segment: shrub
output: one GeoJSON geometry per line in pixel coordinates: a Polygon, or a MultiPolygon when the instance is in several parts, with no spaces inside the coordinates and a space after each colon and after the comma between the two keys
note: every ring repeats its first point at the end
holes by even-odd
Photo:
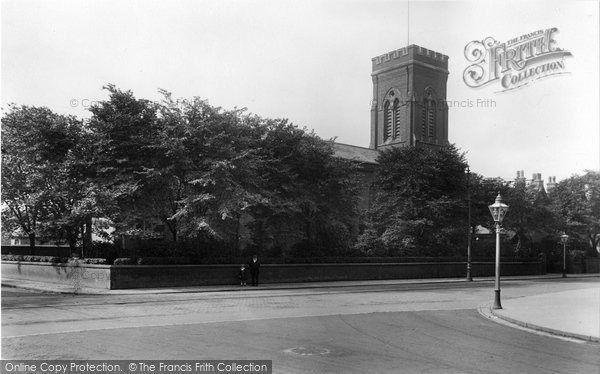
{"type": "Polygon", "coordinates": [[[108,242],[94,242],[91,248],[86,255],[93,258],[101,258],[106,260],[105,263],[109,264],[113,263],[115,259],[119,257],[120,248],[114,243],[108,242]]]}
{"type": "Polygon", "coordinates": [[[46,262],[59,263],[66,262],[65,258],[56,257],[52,256],[43,256],[21,255],[2,255],[2,260],[7,261],[11,261],[34,262],[46,262]]]}
{"type": "Polygon", "coordinates": [[[103,258],[83,258],[85,259],[80,259],[80,263],[87,264],[107,264],[107,259],[103,258]]]}
{"type": "Polygon", "coordinates": [[[132,265],[137,264],[137,259],[133,258],[118,258],[114,260],[113,265],[132,265]]]}
{"type": "Polygon", "coordinates": [[[186,257],[144,257],[138,259],[137,263],[141,265],[174,265],[189,264],[191,263],[190,258],[186,257]]]}
{"type": "MultiPolygon", "coordinates": [[[[73,263],[73,258],[62,257],[46,256],[19,255],[18,255],[2,255],[2,260],[5,261],[33,262],[50,263],[73,263]]],[[[102,258],[87,258],[83,259],[78,259],[78,264],[106,264],[106,260],[102,258]]]]}
{"type": "Polygon", "coordinates": [[[113,265],[176,265],[191,264],[192,262],[189,257],[142,257],[138,258],[118,258],[114,261],[113,265]]]}

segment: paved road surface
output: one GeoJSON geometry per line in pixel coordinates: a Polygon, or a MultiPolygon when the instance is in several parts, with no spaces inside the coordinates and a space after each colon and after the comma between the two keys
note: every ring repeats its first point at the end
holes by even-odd
{"type": "MultiPolygon", "coordinates": [[[[493,286],[489,281],[457,284],[387,285],[383,287],[333,288],[314,290],[283,290],[154,295],[104,296],[77,296],[46,294],[15,289],[2,288],[2,358],[77,359],[273,359],[274,373],[399,373],[600,373],[600,345],[584,344],[539,335],[505,326],[483,318],[475,308],[492,302],[493,286]]],[[[502,296],[507,299],[552,292],[598,287],[597,279],[577,279],[504,282],[502,296]]]]}

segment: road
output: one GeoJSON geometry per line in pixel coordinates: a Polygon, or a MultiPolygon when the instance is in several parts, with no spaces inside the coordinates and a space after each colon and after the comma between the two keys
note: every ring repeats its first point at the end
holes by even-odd
{"type": "MultiPolygon", "coordinates": [[[[275,290],[249,289],[239,292],[186,293],[168,294],[77,296],[52,294],[2,287],[2,357],[13,359],[226,359],[272,360],[275,373],[600,373],[600,345],[590,343],[579,343],[531,333],[485,319],[476,308],[492,303],[493,283],[480,281],[471,283],[407,284],[315,289],[275,290]]],[[[598,287],[598,278],[504,281],[502,294],[505,299],[586,288],[598,287]]]]}

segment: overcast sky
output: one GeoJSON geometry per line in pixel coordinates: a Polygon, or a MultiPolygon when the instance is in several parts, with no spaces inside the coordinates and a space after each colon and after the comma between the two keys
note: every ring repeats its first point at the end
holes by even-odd
{"type": "Polygon", "coordinates": [[[332,0],[190,1],[183,0],[95,1],[2,0],[2,77],[2,107],[9,103],[46,106],[59,113],[88,117],[87,104],[108,97],[101,87],[110,82],[139,96],[157,101],[159,88],[171,91],[176,98],[198,96],[224,108],[247,107],[250,112],[266,117],[288,118],[295,124],[312,129],[325,140],[336,136],[339,142],[368,147],[370,138],[371,58],[413,43],[449,55],[448,101],[472,102],[470,107],[452,107],[449,111],[449,140],[466,152],[471,169],[486,176],[513,179],[517,170],[523,170],[529,179],[535,171],[559,179],[600,167],[599,74],[599,10],[597,1],[414,1],[332,0]],[[492,36],[502,43],[528,33],[555,27],[560,31],[554,36],[558,47],[570,51],[574,57],[564,59],[566,73],[535,81],[523,88],[502,93],[499,83],[476,89],[466,86],[462,74],[470,64],[463,54],[467,43],[492,36]],[[477,105],[477,99],[492,103],[492,107],[477,105]]]}

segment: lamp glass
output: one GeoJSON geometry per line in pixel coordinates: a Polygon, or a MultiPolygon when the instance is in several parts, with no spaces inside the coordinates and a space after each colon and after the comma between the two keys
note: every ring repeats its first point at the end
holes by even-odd
{"type": "Polygon", "coordinates": [[[502,198],[499,193],[494,204],[488,206],[488,207],[493,218],[495,222],[501,223],[505,216],[508,210],[509,206],[503,203],[502,202],[502,198]]]}

